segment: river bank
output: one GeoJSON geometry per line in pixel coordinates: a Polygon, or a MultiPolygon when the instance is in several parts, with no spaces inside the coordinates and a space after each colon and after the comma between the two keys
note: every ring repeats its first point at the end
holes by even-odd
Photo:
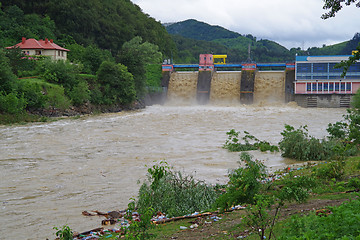
{"type": "MultiPolygon", "coordinates": [[[[196,213],[187,215],[183,217],[177,217],[170,219],[162,217],[155,217],[153,221],[155,228],[148,231],[158,239],[240,239],[244,238],[249,239],[258,239],[256,230],[246,224],[246,217],[249,212],[245,209],[250,206],[245,205],[236,207],[225,213],[215,212],[196,213]]],[[[357,193],[359,190],[360,185],[354,185],[354,181],[360,183],[357,179],[360,173],[360,157],[352,157],[345,160],[344,171],[342,177],[335,179],[325,178],[317,179],[319,186],[312,189],[310,197],[305,203],[296,203],[288,202],[282,209],[274,234],[279,237],[282,234],[284,226],[292,216],[306,216],[311,214],[315,214],[320,217],[325,217],[329,214],[332,214],[332,207],[336,207],[346,203],[359,197],[357,193]]],[[[122,233],[121,228],[127,226],[128,222],[124,225],[124,219],[120,217],[125,211],[109,219],[109,215],[115,215],[113,211],[108,214],[98,214],[98,216],[107,217],[109,220],[102,220],[103,228],[80,234],[76,233],[74,239],[86,239],[90,237],[102,236],[108,239],[116,239],[115,235],[122,233]]],[[[310,176],[317,172],[321,172],[321,169],[327,169],[330,163],[318,162],[315,164],[308,164],[296,169],[286,169],[277,173],[279,177],[271,178],[276,179],[273,183],[276,187],[278,181],[281,187],[281,178],[287,176],[290,172],[295,176],[310,176]]],[[[97,216],[86,212],[84,220],[97,216]]],[[[274,214],[273,210],[270,214],[274,214]]]]}
{"type": "MultiPolygon", "coordinates": [[[[325,137],[327,124],[341,120],[347,109],[306,109],[289,105],[275,106],[165,106],[155,105],[135,111],[126,111],[87,116],[73,119],[67,118],[52,122],[0,126],[0,174],[1,178],[0,187],[1,206],[0,223],[3,227],[0,231],[0,235],[7,239],[51,239],[54,235],[53,226],[61,226],[66,224],[77,231],[82,232],[99,227],[99,217],[85,220],[81,213],[85,210],[97,210],[102,211],[121,210],[126,208],[130,198],[136,197],[140,186],[136,183],[146,178],[147,166],[153,165],[155,161],[164,160],[178,170],[182,170],[198,179],[214,184],[227,182],[227,171],[238,166],[239,155],[222,148],[227,137],[226,132],[233,128],[239,131],[245,130],[259,138],[276,145],[281,139],[281,132],[286,124],[291,124],[296,128],[301,125],[308,125],[309,133],[318,138],[325,137]]],[[[252,152],[255,158],[261,160],[273,171],[298,162],[283,158],[280,154],[252,152]]]]}
{"type": "Polygon", "coordinates": [[[48,122],[70,117],[76,117],[94,115],[102,114],[107,113],[115,113],[125,111],[132,111],[142,109],[146,107],[145,103],[141,101],[137,101],[132,104],[128,106],[120,105],[122,104],[110,105],[96,105],[89,103],[84,104],[80,106],[72,106],[67,109],[50,108],[32,109],[27,110],[22,113],[14,114],[0,114],[0,125],[13,124],[18,124],[34,122],[48,122]]]}

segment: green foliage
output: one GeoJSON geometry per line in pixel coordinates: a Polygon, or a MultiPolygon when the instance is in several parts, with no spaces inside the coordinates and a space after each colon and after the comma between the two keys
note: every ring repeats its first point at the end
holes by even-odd
{"type": "Polygon", "coordinates": [[[285,203],[295,201],[298,203],[305,202],[308,198],[310,190],[314,188],[316,184],[314,179],[310,177],[306,176],[299,176],[295,177],[290,173],[285,179],[281,180],[282,188],[278,190],[273,192],[269,191],[265,193],[261,194],[255,194],[254,199],[254,203],[247,208],[248,215],[246,217],[246,221],[247,225],[253,228],[258,235],[261,240],[265,238],[266,231],[268,235],[267,239],[271,239],[274,234],[273,229],[277,220],[278,220],[280,216],[280,212],[285,203]]]}
{"type": "Polygon", "coordinates": [[[42,86],[44,84],[37,82],[39,81],[34,81],[30,79],[23,79],[18,81],[19,88],[19,92],[23,93],[27,103],[27,108],[29,108],[36,109],[45,107],[46,103],[46,97],[43,90],[44,90],[42,86]]]}
{"type": "Polygon", "coordinates": [[[336,143],[332,142],[327,142],[324,140],[320,141],[320,140],[313,137],[309,136],[307,126],[302,126],[298,129],[295,130],[295,128],[289,125],[285,125],[285,130],[281,134],[284,138],[279,142],[279,146],[282,152],[282,156],[291,158],[299,160],[327,160],[333,158],[335,153],[333,148],[336,143]]]}
{"type": "Polygon", "coordinates": [[[161,88],[162,68],[160,64],[147,64],[145,67],[146,71],[146,75],[145,73],[146,79],[146,85],[149,91],[153,90],[151,89],[161,88]]]}
{"type": "Polygon", "coordinates": [[[323,9],[328,10],[330,11],[322,15],[323,20],[324,19],[327,19],[333,17],[335,17],[335,14],[341,10],[343,8],[344,4],[347,6],[348,6],[354,3],[356,4],[356,7],[360,7],[360,1],[358,0],[344,0],[340,1],[332,0],[324,0],[324,4],[323,9]]]}
{"type": "Polygon", "coordinates": [[[69,93],[69,97],[70,97],[73,104],[78,106],[90,100],[90,92],[88,84],[86,81],[81,81],[71,89],[69,93]]]}
{"type": "Polygon", "coordinates": [[[158,50],[158,46],[155,45],[148,42],[142,42],[142,37],[136,37],[131,40],[123,44],[121,51],[118,56],[118,61],[123,64],[127,66],[128,70],[134,77],[135,87],[136,93],[139,98],[143,97],[145,93],[146,81],[146,65],[152,63],[160,63],[162,58],[162,54],[158,50]]]}
{"type": "Polygon", "coordinates": [[[34,69],[36,65],[36,60],[32,56],[28,56],[23,54],[20,48],[10,48],[12,49],[7,49],[6,48],[5,53],[9,60],[9,63],[14,74],[20,77],[19,73],[26,71],[30,71],[34,69]]]}
{"type": "Polygon", "coordinates": [[[349,156],[357,154],[359,150],[358,146],[360,143],[360,89],[354,96],[352,103],[352,108],[348,109],[343,121],[337,122],[334,124],[329,124],[327,131],[329,132],[331,138],[335,139],[339,139],[343,142],[345,155],[349,156]]]}
{"type": "Polygon", "coordinates": [[[254,203],[254,199],[255,195],[259,193],[261,186],[261,180],[265,175],[265,166],[260,162],[256,160],[252,160],[252,156],[245,152],[242,152],[240,156],[241,161],[245,162],[245,167],[240,167],[234,170],[229,173],[229,182],[226,188],[226,192],[218,198],[216,202],[216,206],[223,210],[229,209],[231,207],[235,205],[247,203],[254,203]]]}
{"type": "Polygon", "coordinates": [[[67,61],[63,61],[61,60],[57,61],[53,61],[49,59],[40,62],[37,66],[37,70],[38,74],[42,76],[43,79],[50,83],[54,83],[62,85],[65,89],[66,93],[71,90],[74,86],[78,84],[77,74],[79,73],[79,70],[77,66],[67,61]]]}
{"type": "Polygon", "coordinates": [[[105,61],[101,65],[98,71],[97,75],[98,81],[101,85],[101,90],[106,102],[110,104],[114,103],[131,104],[135,99],[136,95],[134,82],[132,74],[128,72],[127,67],[121,64],[116,64],[112,62],[105,61]]]}
{"type": "Polygon", "coordinates": [[[19,95],[15,92],[12,92],[8,94],[1,92],[0,93],[0,112],[13,114],[17,114],[23,112],[25,108],[27,103],[26,100],[23,95],[17,96],[19,95]]]}
{"type": "Polygon", "coordinates": [[[8,47],[14,45],[20,41],[22,37],[39,39],[43,39],[48,38],[55,39],[55,33],[56,29],[55,24],[49,17],[41,14],[40,15],[29,13],[25,14],[23,10],[26,9],[20,9],[21,5],[13,4],[8,0],[5,4],[3,0],[4,11],[0,15],[0,46],[8,47]]]}
{"type": "Polygon", "coordinates": [[[282,202],[281,204],[286,201],[290,202],[294,201],[298,203],[302,203],[306,201],[308,199],[309,195],[309,191],[315,187],[317,186],[316,181],[313,177],[307,176],[295,176],[290,173],[290,175],[281,182],[284,186],[277,194],[278,200],[279,198],[282,202]]]}
{"type": "Polygon", "coordinates": [[[349,180],[347,186],[350,187],[357,188],[355,189],[360,189],[360,179],[355,177],[350,179],[349,180]]]}
{"type": "Polygon", "coordinates": [[[66,225],[65,225],[60,229],[56,227],[53,227],[54,230],[56,230],[56,233],[55,233],[57,237],[61,240],[73,240],[73,233],[70,227],[66,225]]]}
{"type": "Polygon", "coordinates": [[[65,92],[64,87],[53,84],[48,84],[46,90],[46,98],[47,100],[45,108],[55,108],[63,110],[67,109],[70,105],[71,102],[65,94],[65,92]]]}
{"type": "Polygon", "coordinates": [[[9,64],[9,60],[5,55],[4,51],[1,48],[0,51],[0,92],[4,91],[5,93],[9,93],[14,90],[15,85],[16,77],[11,70],[11,68],[9,64]]]}
{"type": "MultiPolygon", "coordinates": [[[[31,1],[17,0],[16,4],[27,14],[35,13],[39,16],[43,16],[47,15],[56,25],[56,29],[59,36],[64,39],[63,35],[70,35],[76,42],[85,46],[94,45],[102,49],[108,49],[112,52],[117,53],[121,48],[122,44],[136,36],[140,36],[146,41],[158,45],[162,52],[170,55],[170,51],[175,48],[171,39],[165,28],[159,22],[142,12],[141,8],[130,1],[108,0],[110,1],[90,0],[86,1],[78,0],[48,1],[31,1]]],[[[4,8],[13,5],[15,1],[3,1],[4,8]]],[[[44,36],[39,37],[44,39],[44,36]]]]}
{"type": "Polygon", "coordinates": [[[223,148],[227,149],[232,152],[247,151],[253,150],[268,151],[274,152],[275,151],[279,151],[278,147],[270,144],[269,142],[265,141],[261,141],[254,136],[249,134],[249,132],[245,131],[244,132],[245,136],[241,139],[246,143],[240,143],[239,140],[239,136],[240,132],[236,132],[233,128],[230,131],[226,133],[228,136],[228,138],[225,143],[223,147],[223,148]]]}
{"type": "Polygon", "coordinates": [[[151,208],[155,210],[155,212],[160,211],[164,213],[168,216],[180,216],[199,211],[209,209],[214,202],[217,196],[214,188],[201,181],[197,181],[190,175],[185,176],[180,172],[171,170],[164,161],[159,164],[161,165],[156,165],[148,170],[148,180],[141,185],[139,192],[139,199],[137,205],[141,213],[146,209],[151,208]]]}
{"type": "Polygon", "coordinates": [[[318,167],[316,168],[315,172],[315,176],[322,179],[341,179],[344,175],[345,162],[340,160],[336,160],[338,161],[332,161],[328,163],[322,164],[318,167]]]}
{"type": "Polygon", "coordinates": [[[152,208],[143,209],[143,211],[138,213],[140,214],[139,218],[139,221],[134,221],[133,216],[134,213],[136,213],[136,204],[133,198],[130,203],[128,205],[127,214],[126,212],[125,218],[130,222],[131,222],[130,226],[126,228],[123,228],[125,234],[125,238],[129,240],[141,240],[150,239],[156,236],[150,235],[147,230],[154,228],[154,225],[151,224],[151,219],[153,216],[155,212],[152,208]]]}
{"type": "Polygon", "coordinates": [[[67,47],[70,51],[68,54],[68,59],[72,62],[79,63],[79,62],[84,65],[84,67],[83,72],[92,74],[96,74],[96,73],[100,66],[103,61],[109,61],[114,62],[114,60],[109,50],[103,50],[93,45],[92,45],[85,47],[81,45],[74,43],[67,46],[67,47]]]}
{"type": "Polygon", "coordinates": [[[248,214],[246,218],[246,224],[250,227],[255,229],[255,233],[258,235],[261,240],[266,238],[265,234],[266,229],[270,229],[270,233],[268,239],[271,239],[271,235],[273,234],[272,230],[276,221],[277,221],[279,217],[278,213],[280,209],[278,205],[274,214],[270,213],[275,202],[274,196],[256,195],[254,197],[255,204],[250,205],[247,209],[248,214]]]}
{"type": "Polygon", "coordinates": [[[311,213],[310,215],[301,217],[299,216],[293,216],[289,222],[287,223],[283,232],[279,239],[342,239],[359,239],[360,235],[360,231],[358,227],[360,216],[359,214],[360,210],[360,201],[355,200],[337,207],[328,207],[330,214],[322,216],[311,213]]]}

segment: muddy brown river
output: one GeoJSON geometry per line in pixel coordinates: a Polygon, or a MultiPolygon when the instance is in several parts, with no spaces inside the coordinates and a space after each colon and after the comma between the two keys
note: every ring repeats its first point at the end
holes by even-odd
{"type": "MultiPolygon", "coordinates": [[[[0,126],[0,239],[55,239],[53,226],[61,227],[66,224],[76,231],[80,232],[100,227],[102,218],[82,216],[81,212],[85,210],[111,211],[125,209],[131,197],[136,197],[139,186],[138,180],[144,180],[147,167],[156,161],[165,160],[176,169],[184,171],[210,183],[226,183],[228,169],[238,167],[239,153],[230,153],[222,147],[227,137],[226,132],[233,128],[239,131],[246,130],[257,137],[275,144],[281,140],[280,132],[284,129],[284,124],[290,124],[296,127],[307,125],[311,135],[322,137],[326,135],[327,124],[341,119],[346,109],[303,109],[292,104],[272,106],[245,106],[240,104],[235,106],[220,105],[216,106],[152,106],[138,111],[109,114],[73,119],[67,119],[49,123],[39,123],[16,126],[0,126]]],[[[256,158],[261,159],[272,170],[286,167],[295,161],[282,158],[279,154],[252,152],[256,158]]]]}

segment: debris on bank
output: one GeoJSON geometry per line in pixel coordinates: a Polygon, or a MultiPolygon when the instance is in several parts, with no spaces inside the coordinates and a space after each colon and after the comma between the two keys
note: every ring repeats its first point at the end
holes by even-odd
{"type": "MultiPolygon", "coordinates": [[[[100,222],[104,227],[97,228],[92,230],[81,233],[76,233],[73,235],[73,239],[78,240],[92,240],[101,238],[101,237],[113,234],[123,235],[126,228],[130,226],[131,222],[125,219],[126,210],[121,211],[102,212],[98,211],[83,211],[82,215],[89,217],[96,216],[102,216],[106,218],[100,222]]],[[[200,220],[198,219],[206,219],[202,222],[205,224],[211,224],[212,222],[216,222],[220,220],[219,212],[209,212],[201,213],[197,212],[183,216],[168,218],[164,213],[158,212],[151,220],[153,224],[161,224],[179,220],[186,219],[196,218],[196,219],[189,228],[192,229],[198,228],[200,224],[200,220]]],[[[232,211],[245,209],[245,207],[239,205],[233,207],[225,212],[232,212],[232,211]]],[[[140,215],[136,212],[132,212],[132,221],[140,221],[140,215]]],[[[188,227],[182,227],[183,230],[188,229],[188,227]]]]}

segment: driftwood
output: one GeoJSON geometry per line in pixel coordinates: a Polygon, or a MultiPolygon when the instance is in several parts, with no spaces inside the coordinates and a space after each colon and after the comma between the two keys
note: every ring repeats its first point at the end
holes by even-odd
{"type": "Polygon", "coordinates": [[[157,221],[153,221],[154,224],[161,224],[173,221],[176,221],[189,218],[194,218],[206,216],[213,215],[213,213],[209,212],[206,213],[194,215],[182,216],[165,219],[162,219],[157,221]]]}
{"type": "MultiPolygon", "coordinates": [[[[191,215],[175,217],[166,219],[162,219],[157,221],[153,221],[154,224],[161,224],[173,221],[176,221],[189,218],[194,218],[207,216],[219,214],[220,212],[218,211],[214,211],[216,212],[208,212],[200,214],[195,215],[191,215]]],[[[237,208],[233,208],[223,211],[226,212],[232,212],[232,211],[244,209],[243,207],[239,207],[237,208]]]]}

